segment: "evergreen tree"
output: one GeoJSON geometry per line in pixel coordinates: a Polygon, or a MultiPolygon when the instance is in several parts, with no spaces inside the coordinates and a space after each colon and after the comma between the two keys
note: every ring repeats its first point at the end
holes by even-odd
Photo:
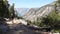
{"type": "Polygon", "coordinates": [[[9,12],[8,7],[9,5],[7,0],[5,1],[0,1],[0,17],[7,18],[9,17],[9,12]]]}
{"type": "Polygon", "coordinates": [[[10,17],[13,18],[15,17],[14,5],[13,3],[12,6],[9,7],[9,11],[11,15],[10,17]]]}

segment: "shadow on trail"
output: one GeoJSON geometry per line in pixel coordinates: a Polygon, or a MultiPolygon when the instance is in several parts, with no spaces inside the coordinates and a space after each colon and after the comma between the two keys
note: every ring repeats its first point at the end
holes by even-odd
{"type": "Polygon", "coordinates": [[[9,29],[8,24],[7,24],[5,19],[4,18],[0,18],[0,34],[5,34],[8,30],[9,29]]]}
{"type": "MultiPolygon", "coordinates": [[[[13,29],[13,34],[34,34],[34,32],[27,28],[29,27],[26,25],[21,24],[17,24],[13,29]]],[[[10,31],[12,31],[11,29],[10,31]]]]}
{"type": "Polygon", "coordinates": [[[20,24],[13,24],[13,28],[11,25],[12,28],[9,29],[9,33],[7,34],[40,34],[40,31],[39,33],[35,32],[29,28],[31,26],[20,24]]]}

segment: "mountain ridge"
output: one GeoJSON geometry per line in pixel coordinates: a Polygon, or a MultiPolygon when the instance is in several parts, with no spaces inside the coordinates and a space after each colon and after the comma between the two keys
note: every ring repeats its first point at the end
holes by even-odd
{"type": "Polygon", "coordinates": [[[28,13],[24,15],[23,18],[27,20],[34,21],[39,17],[44,17],[49,14],[53,9],[54,11],[54,6],[55,2],[48,4],[36,9],[34,7],[32,10],[32,8],[27,12],[28,13]]]}
{"type": "Polygon", "coordinates": [[[55,5],[56,1],[55,1],[51,3],[38,8],[23,8],[19,9],[18,11],[21,11],[20,13],[24,15],[22,17],[26,20],[34,21],[39,17],[45,17],[53,10],[55,10],[55,5]],[[22,11],[20,10],[22,9],[22,11]]]}

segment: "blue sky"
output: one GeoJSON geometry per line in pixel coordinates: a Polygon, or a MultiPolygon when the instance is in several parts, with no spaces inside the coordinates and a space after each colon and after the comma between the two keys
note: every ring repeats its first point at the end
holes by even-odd
{"type": "Polygon", "coordinates": [[[40,7],[44,5],[48,4],[54,1],[55,0],[8,0],[10,4],[15,3],[15,8],[35,8],[40,7]]]}

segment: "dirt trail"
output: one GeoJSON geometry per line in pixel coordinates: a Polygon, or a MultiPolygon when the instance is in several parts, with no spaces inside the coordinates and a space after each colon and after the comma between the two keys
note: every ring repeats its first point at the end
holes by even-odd
{"type": "Polygon", "coordinates": [[[36,34],[38,33],[34,32],[28,28],[28,26],[20,24],[13,24],[13,26],[10,26],[10,31],[9,29],[8,33],[5,34],[36,34]]]}

